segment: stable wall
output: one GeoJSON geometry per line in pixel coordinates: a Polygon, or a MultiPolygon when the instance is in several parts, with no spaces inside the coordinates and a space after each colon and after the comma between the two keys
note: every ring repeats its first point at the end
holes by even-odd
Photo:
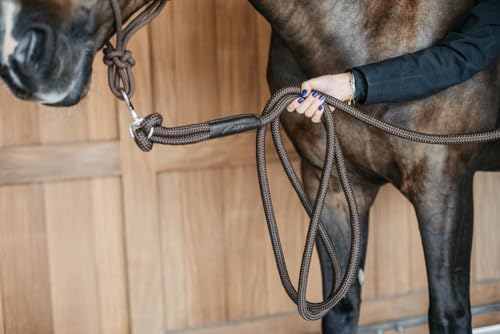
{"type": "MultiPolygon", "coordinates": [[[[254,135],[250,134],[189,147],[156,147],[152,154],[140,153],[128,135],[129,114],[107,90],[105,68],[97,56],[92,87],[88,97],[76,108],[55,110],[14,99],[4,86],[0,87],[0,306],[0,334],[179,333],[319,333],[319,323],[302,321],[282,289],[275,266],[260,203],[254,159],[254,135]]],[[[156,110],[164,115],[166,124],[175,125],[244,112],[259,112],[269,95],[264,79],[270,28],[246,1],[216,0],[183,0],[172,2],[151,29],[142,31],[131,44],[138,63],[135,70],[139,86],[133,103],[143,115],[156,110]]],[[[412,207],[392,187],[383,187],[373,209],[361,322],[365,324],[427,313],[427,301],[425,271],[420,241],[412,207]]],[[[472,301],[476,305],[500,301],[500,194],[500,175],[491,173],[477,175],[475,181],[476,217],[472,280],[472,301]]],[[[295,280],[305,236],[306,220],[274,156],[269,169],[289,266],[295,280]]],[[[321,287],[318,266],[314,263],[311,298],[319,299],[321,287]]],[[[477,317],[476,324],[499,322],[500,314],[477,317]]]]}

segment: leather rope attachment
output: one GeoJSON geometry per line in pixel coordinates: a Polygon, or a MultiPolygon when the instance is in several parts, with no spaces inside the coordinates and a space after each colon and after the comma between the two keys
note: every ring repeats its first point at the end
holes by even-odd
{"type": "Polygon", "coordinates": [[[326,96],[324,113],[322,119],[326,132],[326,152],[319,186],[313,202],[307,194],[292,165],[282,140],[280,128],[280,117],[287,105],[300,95],[300,87],[284,87],[271,96],[260,117],[256,115],[241,115],[194,124],[176,127],[162,127],[162,116],[156,112],[143,119],[138,116],[130,100],[134,90],[131,68],[134,62],[132,56],[126,49],[126,45],[132,34],[156,17],[168,0],[155,0],[121,32],[121,13],[117,0],[111,0],[116,17],[118,37],[117,48],[107,47],[105,61],[110,67],[110,87],[115,95],[126,102],[133,119],[130,128],[130,133],[141,150],[150,151],[155,143],[169,145],[183,145],[197,143],[211,139],[257,129],[257,168],[263,206],[278,270],[283,286],[291,300],[297,305],[299,314],[306,320],[316,320],[325,316],[346,294],[357,277],[360,254],[360,227],[357,203],[349,180],[341,145],[335,130],[335,115],[331,108],[337,112],[342,112],[366,124],[389,134],[405,139],[423,143],[444,145],[487,142],[500,139],[500,130],[481,133],[450,135],[439,135],[427,134],[401,128],[381,121],[350,106],[330,96],[326,96]],[[291,281],[284,256],[272,201],[266,165],[266,131],[271,126],[272,137],[282,165],[289,179],[310,219],[300,270],[297,290],[291,281]],[[343,274],[334,246],[320,220],[334,166],[349,208],[351,232],[350,254],[343,274]],[[318,239],[325,248],[334,274],[334,282],[328,297],[323,302],[313,303],[306,300],[309,275],[314,246],[318,239]]]}

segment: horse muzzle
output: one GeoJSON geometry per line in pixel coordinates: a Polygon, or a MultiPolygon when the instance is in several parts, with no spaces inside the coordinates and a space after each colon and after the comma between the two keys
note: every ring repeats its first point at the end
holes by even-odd
{"type": "Polygon", "coordinates": [[[56,15],[49,17],[38,16],[26,9],[21,10],[15,2],[7,0],[1,4],[0,29],[0,75],[12,92],[21,99],[37,101],[45,104],[66,106],[75,104],[86,94],[90,73],[91,63],[94,53],[94,46],[91,38],[84,33],[78,26],[63,25],[56,15]]]}

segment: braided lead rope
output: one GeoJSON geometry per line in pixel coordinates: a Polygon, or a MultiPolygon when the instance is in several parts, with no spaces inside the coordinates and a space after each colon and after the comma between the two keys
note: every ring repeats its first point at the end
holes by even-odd
{"type": "MultiPolygon", "coordinates": [[[[358,120],[382,131],[404,139],[424,143],[445,145],[487,142],[500,139],[500,131],[496,130],[480,133],[449,135],[440,135],[428,134],[401,128],[381,121],[350,106],[330,96],[326,97],[326,110],[322,119],[326,132],[327,146],[320,183],[314,204],[312,204],[293,168],[281,138],[279,117],[289,103],[300,96],[300,87],[285,87],[274,94],[268,102],[260,118],[261,123],[257,130],[257,167],[263,205],[278,270],[283,287],[292,301],[297,304],[298,311],[305,320],[314,320],[322,318],[345,296],[357,276],[360,252],[360,235],[359,216],[355,196],[348,178],[341,146],[335,130],[334,115],[329,106],[332,106],[358,120]],[[310,217],[310,221],[299,274],[298,289],[295,288],[290,278],[283,252],[269,188],[266,165],[265,133],[270,125],[274,143],[284,169],[291,183],[310,217]],[[332,243],[320,221],[320,217],[328,189],[329,177],[333,171],[334,164],[349,208],[351,231],[350,255],[344,275],[341,276],[340,265],[332,243]],[[330,295],[321,303],[310,303],[306,299],[310,267],[314,246],[318,236],[327,249],[334,273],[334,282],[330,295]]],[[[135,140],[139,147],[145,151],[150,151],[155,143],[174,145],[192,144],[215,138],[212,134],[211,121],[180,127],[167,128],[161,126],[162,120],[160,114],[152,114],[144,119],[143,124],[135,130],[135,140]]]]}
{"type": "MultiPolygon", "coordinates": [[[[298,310],[302,317],[308,320],[316,320],[325,316],[345,295],[356,278],[359,265],[360,241],[360,231],[358,210],[352,189],[348,179],[341,148],[335,133],[335,125],[332,113],[328,105],[322,121],[326,129],[327,136],[325,162],[318,190],[314,203],[310,200],[291,163],[281,137],[279,117],[288,104],[299,95],[299,88],[289,87],[281,90],[271,97],[260,118],[262,122],[257,131],[257,167],[263,205],[273,250],[281,281],[284,288],[291,300],[298,305],[298,310]],[[274,212],[266,166],[266,132],[268,127],[272,128],[273,139],[284,169],[297,194],[310,218],[309,229],[307,235],[299,276],[298,290],[295,288],[290,278],[280,239],[279,230],[274,212]],[[328,187],[334,164],[344,191],[350,212],[351,231],[351,247],[349,260],[345,274],[341,276],[340,264],[333,244],[320,220],[322,211],[328,191],[328,187]],[[309,274],[315,243],[318,236],[328,253],[329,260],[334,273],[334,282],[329,295],[324,302],[314,303],[306,301],[309,274]]],[[[213,138],[211,124],[205,122],[186,126],[170,128],[160,126],[163,118],[158,114],[152,114],[144,119],[142,124],[135,130],[134,137],[137,144],[142,150],[147,151],[151,150],[154,143],[173,145],[183,145],[197,143],[213,138]]]]}
{"type": "Polygon", "coordinates": [[[136,62],[131,51],[127,49],[128,42],[133,35],[156,18],[169,0],[146,0],[144,9],[136,16],[132,20],[126,27],[123,27],[123,19],[121,10],[119,0],[109,0],[114,14],[116,37],[116,47],[108,40],[104,49],[104,62],[108,67],[108,81],[111,90],[116,97],[122,100],[124,99],[123,92],[130,98],[134,95],[136,87],[132,69],[136,62]]]}
{"type": "Polygon", "coordinates": [[[138,116],[130,100],[135,88],[131,67],[135,64],[131,52],[125,49],[129,39],[142,27],[150,22],[157,16],[168,0],[154,0],[122,31],[122,18],[118,0],[110,0],[114,11],[117,28],[117,45],[115,49],[109,41],[105,50],[105,62],[109,67],[109,81],[111,90],[118,98],[126,101],[133,119],[130,128],[131,134],[140,149],[146,152],[151,150],[154,144],[179,145],[192,144],[223,136],[230,135],[257,128],[257,140],[256,147],[258,176],[264,210],[278,270],[283,287],[293,302],[297,304],[300,315],[307,320],[315,320],[324,317],[346,294],[357,276],[360,253],[360,234],[359,215],[355,196],[348,177],[341,146],[335,130],[335,123],[331,106],[366,124],[385,132],[404,139],[423,143],[444,145],[487,142],[500,139],[500,130],[495,130],[480,133],[449,135],[440,135],[428,134],[401,128],[381,121],[350,106],[330,96],[326,96],[325,111],[322,121],[326,131],[326,150],[323,169],[314,203],[310,200],[291,163],[281,137],[279,117],[289,103],[300,95],[300,87],[285,87],[274,94],[267,103],[260,118],[245,116],[233,119],[221,119],[190,125],[168,128],[162,126],[162,118],[160,114],[154,113],[143,119],[138,116]],[[270,125],[274,143],[283,167],[303,206],[310,218],[299,275],[298,289],[295,289],[288,272],[272,202],[266,165],[265,134],[270,125]],[[333,245],[320,219],[334,165],[348,205],[351,228],[351,237],[350,252],[345,273],[341,276],[340,264],[333,245]],[[329,296],[323,302],[313,303],[306,300],[310,268],[314,247],[318,237],[327,250],[334,275],[334,279],[329,296]]]}

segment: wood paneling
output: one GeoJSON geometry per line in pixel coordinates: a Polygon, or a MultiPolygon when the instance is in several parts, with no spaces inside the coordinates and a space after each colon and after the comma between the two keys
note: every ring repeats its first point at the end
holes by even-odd
{"type": "Polygon", "coordinates": [[[487,173],[479,173],[475,176],[474,183],[474,187],[475,191],[474,195],[475,211],[474,209],[475,229],[474,251],[476,280],[480,282],[483,281],[496,280],[500,280],[500,226],[499,222],[500,212],[500,206],[496,205],[500,200],[500,196],[498,190],[500,186],[500,179],[497,174],[487,173]]]}
{"type": "Polygon", "coordinates": [[[97,273],[95,241],[92,223],[91,191],[89,181],[79,181],[48,184],[44,186],[49,256],[49,265],[51,277],[51,287],[55,332],[80,334],[89,333],[100,333],[100,310],[97,289],[97,273]]]}
{"type": "MultiPolygon", "coordinates": [[[[128,290],[130,305],[131,333],[143,333],[158,334],[163,333],[165,325],[164,320],[164,302],[162,294],[162,277],[160,235],[158,216],[155,161],[154,153],[146,154],[139,151],[129,135],[128,128],[130,117],[125,106],[121,105],[119,109],[120,144],[124,206],[124,218],[127,260],[128,290]]],[[[143,29],[129,46],[135,50],[135,59],[140,65],[135,70],[136,80],[141,83],[140,91],[133,100],[137,110],[146,113],[153,109],[153,100],[148,92],[152,92],[151,63],[150,47],[148,41],[149,29],[143,29]]]]}
{"type": "Polygon", "coordinates": [[[266,267],[267,249],[269,244],[267,232],[259,202],[260,191],[256,181],[257,177],[253,166],[238,168],[225,168],[223,172],[223,193],[225,237],[225,257],[227,276],[227,299],[228,319],[237,320],[264,315],[268,312],[268,296],[273,294],[265,288],[269,273],[266,267]],[[233,185],[238,185],[237,189],[233,185]]]}
{"type": "Polygon", "coordinates": [[[44,217],[43,192],[40,186],[36,185],[0,187],[0,252],[1,292],[5,333],[25,333],[30,334],[53,333],[52,318],[53,312],[51,308],[50,288],[51,284],[48,267],[49,257],[47,251],[47,238],[44,217]]]}
{"type": "Polygon", "coordinates": [[[116,176],[120,175],[121,171],[118,142],[99,142],[93,143],[28,146],[0,148],[0,185],[55,181],[82,178],[116,176]]]}
{"type": "MultiPolygon", "coordinates": [[[[164,265],[167,329],[176,330],[231,321],[292,311],[296,309],[282,289],[275,263],[261,206],[255,166],[237,168],[227,168],[165,173],[159,176],[159,195],[164,265]]],[[[305,230],[303,223],[305,216],[279,165],[275,163],[269,166],[270,176],[273,181],[272,190],[277,199],[275,208],[282,233],[282,239],[293,283],[297,278],[305,230]]],[[[319,271],[317,262],[312,275],[312,298],[318,299],[320,295],[319,271]]]]}
{"type": "Polygon", "coordinates": [[[125,244],[123,220],[122,190],[119,178],[102,178],[90,180],[92,214],[91,218],[95,248],[97,284],[97,289],[99,304],[101,333],[129,333],[129,325],[126,270],[125,244]]]}
{"type": "MultiPolygon", "coordinates": [[[[53,333],[151,334],[170,333],[319,333],[320,323],[302,321],[281,286],[277,272],[261,205],[255,168],[255,134],[249,134],[186,147],[157,147],[149,154],[140,153],[128,135],[129,112],[107,91],[106,72],[98,55],[95,66],[93,83],[88,97],[78,106],[65,110],[42,107],[15,99],[6,89],[0,89],[0,199],[0,334],[53,333]]],[[[239,113],[258,113],[269,95],[265,77],[270,28],[246,1],[210,0],[183,0],[171,2],[153,26],[137,35],[131,45],[138,64],[135,69],[138,88],[133,102],[142,116],[156,110],[164,115],[166,125],[176,125],[239,113]]],[[[361,319],[363,324],[425,314],[428,308],[427,285],[421,244],[413,208],[393,187],[386,186],[381,191],[372,210],[361,319]]],[[[475,177],[475,234],[471,296],[475,305],[500,301],[500,234],[497,190],[500,185],[500,174],[482,173],[475,177]]],[[[292,281],[296,283],[308,222],[274,154],[270,153],[269,171],[275,207],[292,281]]],[[[314,260],[309,299],[318,300],[322,297],[318,260],[314,260]]],[[[474,319],[480,325],[499,321],[495,314],[474,319]]],[[[424,326],[412,332],[426,331],[424,326]]]]}

